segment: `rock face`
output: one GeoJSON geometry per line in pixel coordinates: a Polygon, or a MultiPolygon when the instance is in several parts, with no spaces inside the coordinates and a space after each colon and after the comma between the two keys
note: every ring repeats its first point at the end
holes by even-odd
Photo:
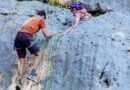
{"type": "Polygon", "coordinates": [[[99,7],[100,4],[101,8],[105,8],[110,9],[121,12],[125,13],[123,12],[127,13],[130,12],[130,6],[129,8],[130,3],[129,5],[130,1],[128,0],[121,0],[123,1],[117,0],[78,0],[80,1],[84,2],[82,3],[88,4],[91,8],[93,10],[99,7]]]}
{"type": "MultiPolygon", "coordinates": [[[[79,25],[75,30],[64,36],[59,38],[57,35],[50,39],[48,46],[48,50],[52,56],[51,60],[46,64],[50,65],[51,69],[46,69],[50,73],[42,80],[44,84],[41,90],[101,90],[129,90],[130,84],[129,86],[130,80],[129,78],[130,74],[130,63],[129,58],[130,60],[129,52],[126,51],[127,47],[130,46],[129,32],[130,28],[130,21],[128,0],[122,0],[124,1],[116,0],[102,0],[98,3],[101,3],[101,7],[106,7],[113,10],[113,11],[107,13],[97,17],[93,17],[86,21],[81,21],[79,25]]],[[[49,31],[56,32],[62,32],[69,27],[69,23],[73,22],[74,18],[72,14],[69,10],[61,8],[51,6],[35,1],[29,1],[17,2],[14,0],[9,0],[11,1],[5,0],[0,3],[0,50],[0,90],[7,90],[11,83],[11,79],[13,75],[14,69],[18,66],[15,64],[16,60],[16,53],[13,49],[13,44],[16,33],[20,27],[22,23],[32,15],[35,15],[36,11],[42,8],[46,10],[47,14],[46,26],[49,31]]],[[[43,40],[46,41],[41,32],[39,32],[35,37],[41,46],[41,48],[43,44],[43,40]]],[[[94,3],[98,2],[97,0],[85,0],[85,3],[90,4],[92,8],[96,7],[94,3]]]]}

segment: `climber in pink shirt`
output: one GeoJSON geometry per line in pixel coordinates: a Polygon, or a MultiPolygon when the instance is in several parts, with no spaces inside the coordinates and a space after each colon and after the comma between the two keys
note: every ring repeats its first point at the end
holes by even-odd
{"type": "Polygon", "coordinates": [[[90,18],[91,16],[91,14],[87,12],[88,11],[84,8],[80,9],[82,10],[78,10],[74,13],[74,17],[75,15],[76,17],[75,21],[74,26],[77,26],[78,25],[80,20],[82,19],[86,19],[86,20],[90,18]]]}
{"type": "Polygon", "coordinates": [[[76,2],[74,3],[72,3],[71,6],[70,6],[73,13],[76,18],[75,17],[75,21],[74,24],[70,27],[63,33],[64,35],[69,32],[73,30],[73,28],[74,28],[79,24],[80,20],[84,19],[87,20],[93,16],[91,14],[87,12],[86,8],[81,4],[83,3],[76,2]]]}

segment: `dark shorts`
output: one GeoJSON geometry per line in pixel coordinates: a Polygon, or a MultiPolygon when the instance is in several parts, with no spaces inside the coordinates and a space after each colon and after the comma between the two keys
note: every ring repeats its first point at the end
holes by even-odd
{"type": "Polygon", "coordinates": [[[35,43],[33,38],[29,33],[19,32],[16,36],[14,44],[14,48],[15,47],[19,58],[25,58],[26,56],[26,49],[28,49],[31,54],[35,54],[40,51],[40,48],[36,42],[35,43]]]}

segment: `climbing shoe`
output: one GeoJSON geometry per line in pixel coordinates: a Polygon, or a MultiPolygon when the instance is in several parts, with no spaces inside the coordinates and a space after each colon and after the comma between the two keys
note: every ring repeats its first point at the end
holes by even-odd
{"type": "Polygon", "coordinates": [[[16,85],[21,86],[22,84],[22,83],[21,79],[17,79],[16,84],[16,85]]]}
{"type": "Polygon", "coordinates": [[[32,69],[31,74],[33,76],[37,76],[36,71],[36,69],[32,69]]]}
{"type": "Polygon", "coordinates": [[[17,79],[16,84],[16,90],[21,90],[22,83],[21,79],[17,79]]]}
{"type": "Polygon", "coordinates": [[[36,76],[34,76],[30,74],[30,75],[27,76],[27,79],[32,81],[38,84],[39,84],[38,80],[37,80],[36,76]]]}
{"type": "Polygon", "coordinates": [[[27,76],[27,79],[32,81],[38,84],[38,81],[36,77],[37,76],[36,71],[35,69],[32,69],[31,74],[27,76]]]}

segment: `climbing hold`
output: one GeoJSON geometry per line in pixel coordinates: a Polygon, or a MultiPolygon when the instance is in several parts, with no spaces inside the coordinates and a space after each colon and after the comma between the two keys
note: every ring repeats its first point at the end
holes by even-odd
{"type": "Polygon", "coordinates": [[[125,33],[121,32],[116,32],[118,33],[114,33],[111,37],[111,40],[114,41],[120,41],[125,38],[125,33]]]}
{"type": "Polygon", "coordinates": [[[128,46],[127,51],[130,52],[130,47],[129,48],[128,46]]]}

